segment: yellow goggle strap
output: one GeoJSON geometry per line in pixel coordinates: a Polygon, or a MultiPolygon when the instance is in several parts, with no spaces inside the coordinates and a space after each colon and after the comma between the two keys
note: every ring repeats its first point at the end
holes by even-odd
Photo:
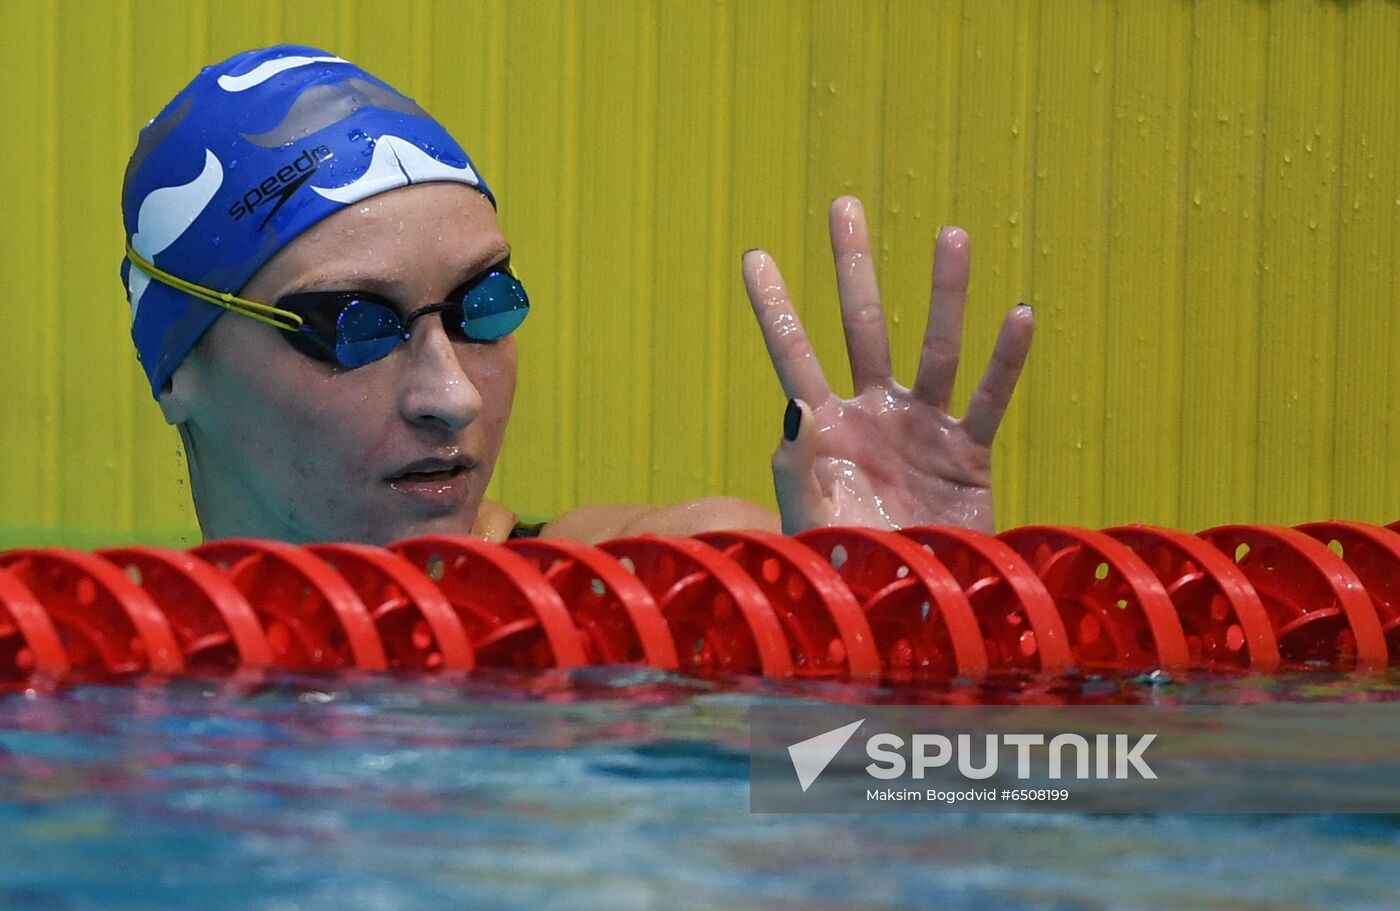
{"type": "Polygon", "coordinates": [[[188,281],[164,271],[138,254],[128,240],[125,246],[126,255],[134,268],[138,268],[152,279],[208,303],[230,310],[280,329],[296,331],[303,325],[303,319],[296,313],[267,304],[245,299],[226,292],[220,292],[188,281]]]}

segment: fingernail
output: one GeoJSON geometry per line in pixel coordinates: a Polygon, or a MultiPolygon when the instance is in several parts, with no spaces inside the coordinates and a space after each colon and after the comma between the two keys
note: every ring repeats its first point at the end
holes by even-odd
{"type": "Polygon", "coordinates": [[[758,248],[749,248],[744,251],[743,256],[745,257],[752,253],[758,252],[758,248]]]}
{"type": "Polygon", "coordinates": [[[787,441],[795,441],[800,429],[802,417],[801,409],[795,399],[789,399],[784,418],[784,436],[787,441]]]}
{"type": "Polygon", "coordinates": [[[1024,302],[1019,302],[1018,307],[1024,308],[1029,311],[1033,312],[1033,307],[1031,304],[1024,302]]]}

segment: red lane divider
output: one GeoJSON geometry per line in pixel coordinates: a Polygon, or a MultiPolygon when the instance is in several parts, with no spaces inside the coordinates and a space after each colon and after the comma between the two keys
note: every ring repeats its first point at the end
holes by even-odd
{"type": "MultiPolygon", "coordinates": [[[[1334,520],[1297,526],[1231,525],[1193,534],[1140,524],[1104,530],[1035,525],[990,535],[938,526],[889,531],[853,528],[812,529],[791,538],[758,531],[713,532],[686,539],[646,535],[592,545],[530,538],[496,546],[471,537],[423,537],[383,548],[357,544],[291,545],[273,541],[221,540],[185,552],[145,547],[113,548],[90,554],[57,549],[0,551],[0,689],[11,691],[35,680],[92,679],[139,673],[223,673],[247,666],[302,670],[470,670],[478,666],[533,670],[627,663],[727,679],[741,675],[883,683],[917,701],[978,702],[992,694],[1032,701],[1073,697],[1053,676],[1074,668],[1130,674],[1156,668],[1235,673],[1318,667],[1371,670],[1400,662],[1400,521],[1386,527],[1334,520]],[[946,682],[962,676],[981,682],[949,691],[946,682]]],[[[729,679],[725,686],[763,690],[766,683],[729,679]]]]}
{"type": "Polygon", "coordinates": [[[568,607],[574,622],[583,635],[588,664],[641,663],[661,670],[677,670],[679,662],[670,631],[658,605],[646,587],[615,558],[599,549],[571,541],[533,538],[509,541],[505,546],[523,557],[538,569],[568,607]]]}
{"type": "Polygon", "coordinates": [[[1370,669],[1385,668],[1388,657],[1385,636],[1379,617],[1353,571],[1323,543],[1296,530],[1286,527],[1233,525],[1205,530],[1198,535],[1231,558],[1243,571],[1267,608],[1284,661],[1370,669]]]}
{"type": "Polygon", "coordinates": [[[759,531],[725,531],[700,534],[696,538],[718,549],[742,568],[761,590],[776,613],[792,650],[796,677],[841,677],[859,680],[877,679],[882,666],[869,623],[858,601],[829,562],[790,537],[759,531]]]}
{"type": "Polygon", "coordinates": [[[31,591],[4,569],[0,569],[0,680],[9,681],[27,678],[30,674],[38,673],[57,678],[67,674],[70,665],[58,632],[43,605],[31,591]]]}
{"type": "Polygon", "coordinates": [[[245,539],[229,539],[204,544],[190,551],[224,571],[256,612],[270,643],[275,666],[298,670],[387,669],[386,656],[368,611],[349,583],[309,550],[280,542],[245,539]]]}
{"type": "Polygon", "coordinates": [[[1268,613],[1244,572],[1228,557],[1197,536],[1170,529],[1142,525],[1106,529],[1103,533],[1127,546],[1149,566],[1164,587],[1186,634],[1191,668],[1269,672],[1280,664],[1279,648],[1268,613]]]}
{"type": "Polygon", "coordinates": [[[184,668],[181,650],[167,618],[145,592],[114,566],[93,554],[55,549],[14,550],[0,555],[0,567],[28,589],[43,606],[58,633],[71,667],[82,674],[123,674],[148,671],[173,674],[184,668]]]}
{"type": "Polygon", "coordinates": [[[1354,522],[1333,521],[1300,525],[1297,530],[1341,551],[1339,555],[1361,582],[1382,624],[1391,664],[1400,663],[1400,531],[1354,522]]]}
{"type": "Polygon", "coordinates": [[[97,555],[118,568],[128,578],[143,589],[170,622],[186,666],[197,671],[230,671],[240,667],[267,667],[274,663],[272,648],[252,607],[227,575],[193,554],[169,549],[132,547],[98,550],[97,555]]]}
{"type": "Polygon", "coordinates": [[[1074,660],[1065,626],[1048,591],[1028,563],[1007,544],[994,537],[971,530],[944,526],[928,526],[904,529],[900,533],[926,548],[952,573],[972,607],[981,629],[991,665],[996,668],[1059,673],[1073,667],[1074,660]]]}
{"type": "Polygon", "coordinates": [[[793,658],[778,618],[759,586],[732,560],[713,547],[698,540],[647,535],[604,542],[598,546],[634,573],[655,599],[669,627],[682,671],[711,674],[759,674],[776,677],[793,676],[793,658]]]}
{"type": "Polygon", "coordinates": [[[469,670],[475,667],[474,651],[461,622],[441,590],[405,558],[382,548],[352,543],[310,544],[306,549],[320,558],[349,583],[369,612],[383,647],[389,668],[411,670],[469,670]]]}
{"type": "Polygon", "coordinates": [[[431,580],[448,600],[466,632],[479,666],[513,668],[571,668],[587,664],[581,636],[560,596],[529,561],[506,548],[469,537],[427,536],[395,543],[390,550],[404,557],[431,580]]]}
{"type": "Polygon", "coordinates": [[[904,683],[983,674],[988,668],[987,650],[973,610],[957,579],[928,551],[916,542],[893,532],[868,529],[824,528],[807,530],[794,537],[830,563],[861,604],[883,660],[885,677],[894,682],[904,683]]]}
{"type": "Polygon", "coordinates": [[[1186,669],[1190,656],[1185,635],[1168,594],[1152,570],[1125,545],[1100,532],[1071,527],[1029,526],[1001,533],[998,537],[1028,560],[1055,600],[1080,666],[1124,670],[1153,668],[1186,669]]]}

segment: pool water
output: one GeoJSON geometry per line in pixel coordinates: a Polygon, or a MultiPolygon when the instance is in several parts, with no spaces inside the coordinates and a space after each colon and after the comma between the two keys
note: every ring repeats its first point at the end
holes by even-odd
{"type": "MultiPolygon", "coordinates": [[[[303,909],[540,908],[585,909],[682,908],[829,911],[836,909],[1172,909],[1392,909],[1400,907],[1400,821],[1389,817],[1241,817],[1030,815],[752,815],[748,810],[747,709],[758,700],[811,699],[902,701],[889,691],[749,683],[718,685],[633,668],[538,676],[274,678],[94,685],[0,696],[0,909],[303,909]]],[[[1046,688],[1081,700],[1127,702],[1398,699],[1400,673],[1361,678],[1338,675],[1073,681],[1046,688]]],[[[972,690],[919,693],[930,702],[972,690]]]]}

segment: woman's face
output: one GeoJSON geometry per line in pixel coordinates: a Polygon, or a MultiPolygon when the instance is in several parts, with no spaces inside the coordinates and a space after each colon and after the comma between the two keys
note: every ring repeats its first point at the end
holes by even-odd
{"type": "MultiPolygon", "coordinates": [[[[516,376],[516,350],[512,337],[488,344],[452,339],[436,314],[414,321],[411,338],[382,359],[349,371],[294,351],[277,330],[241,315],[228,314],[218,319],[178,371],[161,401],[169,420],[181,424],[189,454],[197,509],[206,537],[253,536],[293,541],[346,540],[385,543],[425,533],[468,534],[497,459],[510,411],[516,376]]],[[[508,257],[509,250],[489,201],[469,186],[432,182],[398,189],[343,209],[301,235],[265,264],[241,291],[243,297],[270,303],[297,291],[371,290],[395,302],[401,315],[444,299],[464,282],[508,257]]]]}

